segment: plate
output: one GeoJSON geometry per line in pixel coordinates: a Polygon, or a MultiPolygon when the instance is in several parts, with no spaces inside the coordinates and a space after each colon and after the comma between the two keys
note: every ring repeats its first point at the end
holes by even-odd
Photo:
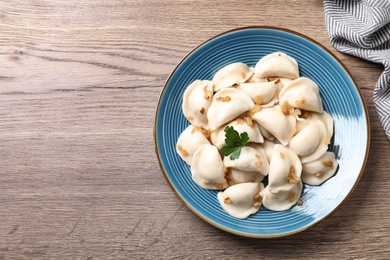
{"type": "Polygon", "coordinates": [[[368,114],[362,95],[344,65],[326,48],[312,39],[297,32],[281,28],[267,27],[246,27],[229,31],[216,36],[203,43],[190,52],[178,65],[169,77],[161,93],[156,110],[154,130],[155,148],[162,172],[176,196],[195,214],[212,225],[228,232],[243,236],[262,238],[282,237],[304,231],[327,218],[343,204],[355,188],[361,176],[366,163],[369,149],[370,133],[368,114]],[[235,219],[224,212],[217,200],[217,191],[202,189],[192,181],[190,169],[176,153],[176,142],[180,134],[189,124],[181,111],[182,96],[187,86],[196,79],[210,80],[218,70],[229,63],[242,62],[253,68],[261,57],[276,51],[284,52],[298,61],[300,74],[313,80],[318,84],[324,108],[334,119],[334,135],[328,150],[335,152],[339,167],[335,175],[320,186],[304,185],[301,197],[304,205],[291,207],[288,211],[276,212],[263,208],[257,213],[243,220],[235,219]]]}

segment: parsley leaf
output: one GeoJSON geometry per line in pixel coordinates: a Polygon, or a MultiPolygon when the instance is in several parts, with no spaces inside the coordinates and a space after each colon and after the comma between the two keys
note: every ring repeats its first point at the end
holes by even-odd
{"type": "Polygon", "coordinates": [[[244,132],[240,134],[231,126],[227,126],[224,130],[226,134],[225,135],[225,143],[226,145],[222,147],[220,151],[221,151],[223,155],[227,156],[230,155],[230,159],[233,160],[239,158],[241,151],[242,147],[246,146],[249,139],[248,133],[244,132]]]}

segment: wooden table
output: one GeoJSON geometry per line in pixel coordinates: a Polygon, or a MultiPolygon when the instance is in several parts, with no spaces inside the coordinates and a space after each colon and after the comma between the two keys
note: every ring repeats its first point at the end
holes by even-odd
{"type": "Polygon", "coordinates": [[[322,0],[301,1],[269,0],[248,1],[124,0],[101,1],[83,0],[79,1],[3,0],[0,4],[0,237],[0,259],[277,259],[390,259],[390,176],[389,163],[390,145],[380,125],[372,99],[373,88],[383,68],[378,65],[339,53],[331,45],[326,31],[322,0]],[[283,27],[306,34],[331,50],[347,66],[362,92],[368,107],[371,125],[371,147],[367,165],[361,180],[349,200],[332,216],[315,227],[292,236],[269,240],[244,238],[224,232],[208,224],[189,211],[174,195],[161,173],[155,153],[153,135],[154,113],[159,95],[168,76],[185,54],[212,36],[234,28],[251,25],[263,25],[283,27]]]}

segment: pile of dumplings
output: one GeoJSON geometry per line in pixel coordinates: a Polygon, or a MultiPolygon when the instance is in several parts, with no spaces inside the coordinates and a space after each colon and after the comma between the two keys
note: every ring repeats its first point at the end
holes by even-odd
{"type": "Polygon", "coordinates": [[[177,141],[176,152],[191,168],[192,180],[203,189],[220,190],[217,196],[219,203],[226,212],[235,218],[244,219],[260,210],[262,206],[273,211],[282,211],[290,209],[294,205],[304,203],[300,198],[304,183],[311,185],[319,185],[334,175],[338,166],[335,154],[327,150],[333,134],[333,120],[329,114],[324,111],[318,85],[311,79],[299,76],[298,63],[293,57],[281,52],[275,52],[262,57],[253,68],[241,62],[232,63],[219,70],[211,80],[196,80],[189,85],[183,94],[182,111],[190,125],[182,132],[177,141]],[[225,135],[224,128],[231,125],[238,133],[247,132],[249,139],[248,144],[242,148],[239,158],[233,160],[228,156],[223,156],[220,150],[225,144],[225,135]],[[268,182],[262,181],[266,175],[268,182]]]}

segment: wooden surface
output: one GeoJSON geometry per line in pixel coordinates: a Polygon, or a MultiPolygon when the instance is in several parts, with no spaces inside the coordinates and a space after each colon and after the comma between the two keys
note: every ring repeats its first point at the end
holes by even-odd
{"type": "Polygon", "coordinates": [[[246,1],[174,0],[152,1],[113,0],[109,1],[0,0],[0,259],[277,259],[390,259],[390,174],[389,165],[390,144],[380,126],[372,100],[373,87],[382,70],[381,66],[339,53],[330,45],[325,25],[322,0],[301,1],[269,0],[246,1]],[[371,147],[367,165],[361,180],[349,200],[331,217],[313,228],[293,236],[269,240],[244,238],[224,232],[206,223],[189,211],[174,195],[161,173],[155,153],[153,135],[154,113],[158,98],[167,77],[186,53],[212,36],[234,28],[250,25],[263,25],[285,27],[305,34],[326,46],[345,63],[362,91],[368,107],[372,131],[371,147]]]}

